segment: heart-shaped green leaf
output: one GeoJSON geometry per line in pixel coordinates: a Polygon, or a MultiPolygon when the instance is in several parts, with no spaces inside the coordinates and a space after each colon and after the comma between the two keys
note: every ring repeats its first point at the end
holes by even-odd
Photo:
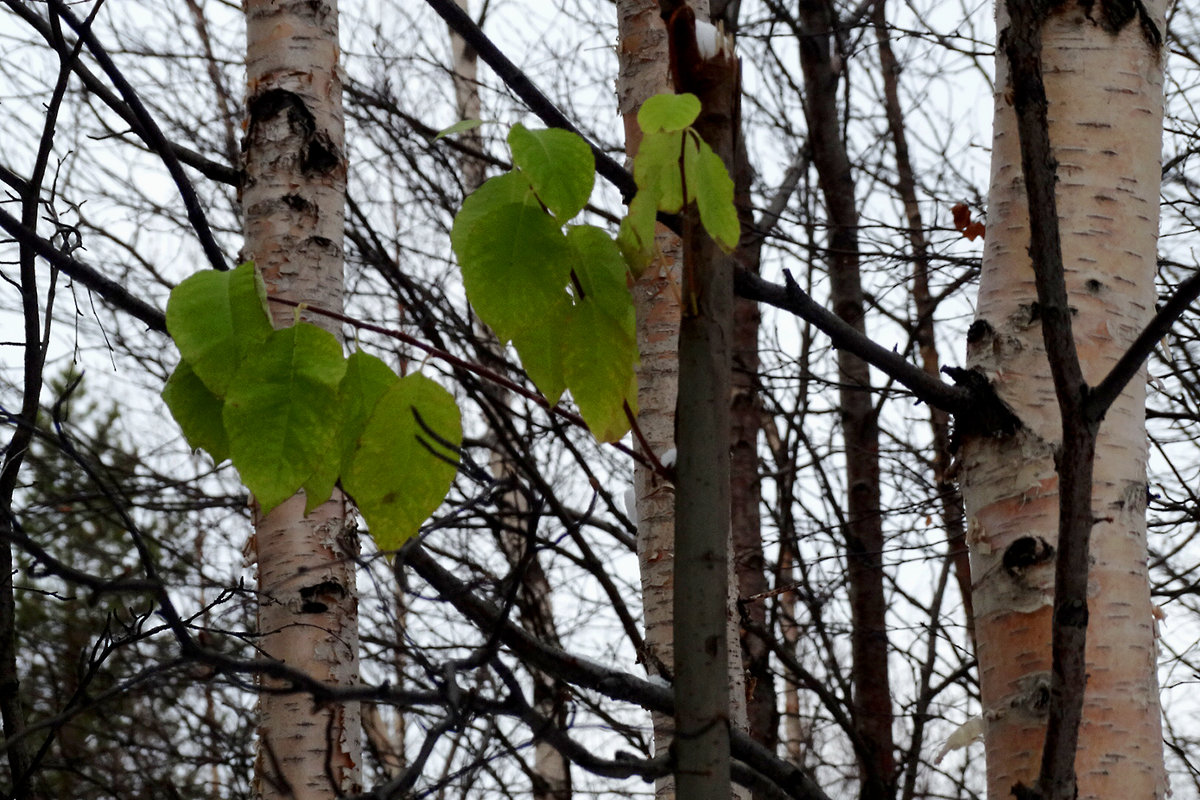
{"type": "Polygon", "coordinates": [[[223,400],[210,391],[195,374],[187,361],[181,361],[168,379],[162,392],[162,396],[173,416],[181,428],[190,447],[205,450],[218,464],[229,457],[229,443],[222,421],[223,400]]]}
{"type": "Polygon", "coordinates": [[[693,123],[699,116],[701,109],[701,103],[695,95],[688,93],[682,94],[661,94],[650,97],[644,102],[637,115],[638,123],[643,133],[649,133],[682,131],[693,123]]]}
{"type": "Polygon", "coordinates": [[[347,367],[340,344],[330,333],[306,322],[274,332],[245,358],[229,388],[223,413],[232,459],[248,489],[256,496],[265,514],[296,492],[320,469],[336,471],[340,461],[337,447],[339,426],[338,387],[347,367]]]}
{"type": "Polygon", "coordinates": [[[576,134],[560,129],[530,130],[517,123],[511,130],[508,139],[514,162],[528,180],[540,200],[561,223],[565,223],[579,213],[587,203],[594,185],[595,169],[594,157],[588,145],[576,134]]]}
{"type": "Polygon", "coordinates": [[[267,311],[265,289],[252,264],[247,263],[227,272],[210,270],[194,274],[182,282],[170,293],[166,313],[167,327],[181,354],[201,381],[218,396],[224,395],[246,352],[270,335],[273,328],[267,311]]]}
{"type": "Polygon", "coordinates": [[[420,526],[443,500],[455,475],[457,455],[453,449],[461,445],[462,436],[459,412],[453,397],[435,382],[419,374],[412,374],[398,380],[380,398],[364,429],[347,471],[343,476],[343,486],[355,500],[380,550],[395,550],[419,530],[420,526]]]}
{"type": "Polygon", "coordinates": [[[562,302],[569,275],[566,241],[559,224],[541,208],[526,180],[516,172],[490,179],[467,199],[455,220],[451,235],[451,243],[459,261],[468,298],[482,320],[505,342],[551,315],[562,302]]]}

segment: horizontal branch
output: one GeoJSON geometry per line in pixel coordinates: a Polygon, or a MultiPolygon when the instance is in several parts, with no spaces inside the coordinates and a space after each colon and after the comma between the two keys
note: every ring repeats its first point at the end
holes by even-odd
{"type": "Polygon", "coordinates": [[[834,348],[851,353],[883,371],[910,390],[918,399],[934,407],[954,414],[967,410],[977,399],[972,388],[948,384],[931,375],[896,352],[883,347],[865,336],[839,317],[813,300],[795,281],[785,269],[785,285],[774,284],[748,272],[740,271],[735,275],[735,291],[743,298],[765,303],[794,314],[812,324],[828,336],[834,348]]]}

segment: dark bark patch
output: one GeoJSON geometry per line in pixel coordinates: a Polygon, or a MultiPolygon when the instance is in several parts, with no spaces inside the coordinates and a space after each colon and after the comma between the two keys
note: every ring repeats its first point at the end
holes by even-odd
{"type": "Polygon", "coordinates": [[[972,323],[967,332],[967,340],[968,344],[974,344],[994,334],[994,330],[990,324],[986,320],[978,319],[972,323]]]}
{"type": "Polygon", "coordinates": [[[335,169],[341,164],[341,155],[326,132],[317,129],[315,117],[302,98],[293,92],[282,89],[269,89],[250,98],[248,102],[248,124],[246,137],[243,141],[243,152],[247,151],[259,125],[281,115],[285,115],[290,129],[300,140],[300,166],[303,171],[311,173],[326,173],[335,169]]]}
{"type": "Polygon", "coordinates": [[[255,135],[257,126],[281,114],[286,114],[290,127],[297,133],[307,138],[312,135],[316,128],[315,119],[301,97],[293,92],[281,89],[269,89],[250,98],[248,102],[248,114],[249,118],[246,138],[243,142],[243,150],[247,150],[247,144],[255,135]]]}
{"type": "Polygon", "coordinates": [[[314,204],[299,195],[293,194],[288,194],[283,196],[283,201],[286,206],[295,211],[303,213],[308,212],[314,212],[315,208],[314,204]]]}
{"type": "Polygon", "coordinates": [[[1015,578],[1021,578],[1028,568],[1050,561],[1054,557],[1055,548],[1044,539],[1040,537],[1027,536],[1018,538],[1005,549],[1002,559],[1002,563],[1006,571],[1015,578]]]}
{"type": "Polygon", "coordinates": [[[1080,0],[1080,4],[1089,19],[1107,32],[1114,35],[1118,34],[1134,19],[1138,20],[1148,44],[1156,49],[1162,46],[1162,34],[1150,16],[1142,0],[1080,0]]]}
{"type": "Polygon", "coordinates": [[[981,371],[948,366],[941,369],[958,385],[969,390],[971,397],[970,401],[954,411],[954,430],[951,437],[951,452],[957,452],[964,438],[971,436],[989,436],[1001,438],[1013,435],[1023,426],[1018,417],[999,397],[987,377],[981,371]]]}
{"type": "Polygon", "coordinates": [[[325,613],[330,606],[337,603],[346,596],[346,588],[341,584],[334,581],[325,581],[311,586],[302,587],[299,592],[301,599],[301,613],[325,613]]]}
{"type": "Polygon", "coordinates": [[[1040,320],[1042,315],[1041,305],[1036,300],[1026,305],[1021,305],[1020,308],[1027,314],[1026,325],[1031,325],[1040,320]]]}
{"type": "Polygon", "coordinates": [[[335,170],[341,162],[341,156],[327,134],[322,131],[309,138],[302,153],[301,166],[304,171],[315,173],[326,173],[335,170]]]}

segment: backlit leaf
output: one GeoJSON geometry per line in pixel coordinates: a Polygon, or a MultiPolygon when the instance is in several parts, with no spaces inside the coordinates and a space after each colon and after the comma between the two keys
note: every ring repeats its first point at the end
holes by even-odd
{"type": "Polygon", "coordinates": [[[379,358],[360,350],[351,354],[347,359],[347,369],[339,387],[339,406],[342,414],[341,439],[341,462],[343,470],[347,469],[357,447],[362,433],[378,402],[387,391],[400,380],[399,376],[379,358]]]}
{"type": "Polygon", "coordinates": [[[631,409],[636,408],[636,393],[630,394],[637,358],[634,308],[628,286],[629,274],[618,247],[604,230],[591,226],[576,226],[567,232],[574,255],[573,268],[581,291],[562,336],[564,377],[581,414],[599,441],[616,441],[629,430],[629,422],[623,406],[628,402],[631,409]]]}
{"type": "Polygon", "coordinates": [[[584,301],[594,303],[605,313],[624,324],[628,324],[630,334],[634,329],[634,310],[629,287],[629,272],[618,246],[603,229],[588,224],[568,228],[567,236],[573,257],[571,265],[582,291],[584,301]]]}
{"type": "Polygon", "coordinates": [[[723,161],[708,144],[697,138],[698,149],[688,148],[685,152],[684,165],[689,197],[696,202],[702,224],[709,235],[721,248],[730,253],[736,248],[741,232],[740,223],[734,201],[734,184],[723,161]]]}
{"type": "Polygon", "coordinates": [[[181,428],[190,447],[205,450],[218,464],[229,457],[229,444],[222,421],[223,400],[211,392],[195,374],[187,361],[181,361],[169,378],[162,392],[162,396],[173,416],[181,428]]]}
{"type": "Polygon", "coordinates": [[[223,414],[232,460],[248,489],[256,496],[265,514],[294,493],[320,469],[328,470],[330,462],[339,462],[337,446],[339,425],[338,388],[347,367],[340,344],[330,333],[306,322],[274,332],[245,358],[227,393],[223,414]]]}
{"type": "Polygon", "coordinates": [[[462,435],[459,411],[450,393],[424,375],[412,374],[398,380],[380,397],[360,437],[358,446],[343,477],[343,486],[355,500],[380,550],[395,550],[419,530],[420,526],[441,503],[454,478],[457,454],[439,439],[454,447],[461,446],[462,435]],[[433,435],[418,423],[416,414],[433,435]],[[430,449],[444,456],[449,462],[435,455],[430,449]]]}
{"type": "Polygon", "coordinates": [[[683,205],[683,192],[680,163],[683,152],[682,147],[683,133],[648,133],[643,138],[634,161],[634,176],[640,193],[647,191],[656,198],[658,209],[668,213],[678,213],[683,205]]]}
{"type": "Polygon", "coordinates": [[[544,325],[530,328],[513,338],[513,342],[526,373],[549,403],[556,404],[566,389],[562,360],[562,331],[568,323],[571,307],[568,297],[564,293],[562,302],[552,315],[545,318],[544,325]]]}
{"type": "Polygon", "coordinates": [[[659,94],[647,99],[639,110],[637,117],[639,126],[644,133],[682,131],[693,123],[699,116],[701,109],[701,103],[695,95],[688,93],[682,94],[659,94]]]}
{"type": "Polygon", "coordinates": [[[561,223],[565,223],[579,213],[587,203],[594,185],[595,169],[594,157],[589,146],[576,134],[561,129],[547,129],[531,130],[517,123],[511,130],[508,139],[515,163],[528,180],[540,200],[561,223]]]}
{"type": "Polygon", "coordinates": [[[374,356],[359,350],[351,354],[346,360],[346,371],[338,387],[338,408],[340,412],[339,443],[340,458],[321,461],[315,473],[303,484],[307,500],[305,513],[309,513],[330,497],[341,472],[346,468],[358,444],[358,440],[375,405],[381,397],[399,378],[384,362],[374,356]]]}
{"type": "Polygon", "coordinates": [[[572,309],[573,319],[564,334],[564,373],[572,396],[582,416],[597,440],[607,442],[619,440],[630,428],[624,408],[626,402],[636,414],[636,388],[634,373],[637,354],[636,341],[626,327],[595,305],[584,302],[572,309]]]}
{"type": "Polygon", "coordinates": [[[657,246],[655,241],[657,201],[650,191],[643,190],[638,192],[630,203],[627,214],[621,221],[616,242],[629,268],[635,276],[640,276],[657,254],[657,246]]]}
{"type": "Polygon", "coordinates": [[[167,327],[184,360],[188,362],[197,377],[217,396],[223,396],[246,353],[269,335],[272,327],[266,308],[265,289],[252,264],[244,264],[233,270],[225,272],[212,270],[196,273],[179,284],[170,294],[166,312],[167,327]]]}
{"type": "Polygon", "coordinates": [[[515,172],[490,179],[466,200],[454,223],[450,241],[461,265],[468,298],[483,321],[505,342],[549,316],[562,301],[569,275],[566,240],[558,223],[542,210],[524,178],[515,172]]]}

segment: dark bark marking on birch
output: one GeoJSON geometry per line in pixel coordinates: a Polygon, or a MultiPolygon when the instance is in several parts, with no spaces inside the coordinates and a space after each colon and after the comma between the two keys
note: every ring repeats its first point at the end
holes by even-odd
{"type": "Polygon", "coordinates": [[[1115,35],[1121,32],[1132,20],[1137,19],[1148,44],[1155,49],[1160,48],[1163,40],[1162,33],[1152,19],[1141,0],[1087,0],[1079,0],[1079,5],[1085,12],[1088,19],[1110,34],[1115,35]]]}
{"type": "Polygon", "coordinates": [[[1055,548],[1044,539],[1040,537],[1025,536],[1017,539],[1005,549],[1002,559],[1003,567],[1015,578],[1021,578],[1027,568],[1051,560],[1055,554],[1055,548]]]}
{"type": "Polygon", "coordinates": [[[968,344],[975,344],[995,334],[994,330],[990,324],[985,319],[977,319],[972,323],[967,332],[967,340],[968,344]]]}
{"type": "Polygon", "coordinates": [[[965,437],[984,436],[1003,438],[1014,435],[1024,426],[1018,417],[998,395],[985,374],[974,369],[946,366],[941,371],[952,378],[956,384],[969,390],[972,396],[972,402],[969,407],[958,411],[954,417],[954,428],[951,438],[951,452],[958,452],[965,437]]]}
{"type": "Polygon", "coordinates": [[[315,204],[300,195],[292,194],[286,194],[282,199],[285,205],[295,211],[311,213],[315,213],[316,208],[315,204]]]}
{"type": "Polygon", "coordinates": [[[289,127],[301,139],[300,164],[302,171],[310,173],[326,173],[335,169],[341,164],[341,155],[327,132],[317,129],[315,117],[300,96],[293,92],[281,89],[273,88],[255,95],[248,100],[248,127],[242,146],[243,153],[247,151],[259,125],[285,113],[289,127]]]}
{"type": "Polygon", "coordinates": [[[299,591],[301,602],[300,613],[318,614],[326,612],[331,604],[335,604],[347,595],[346,587],[335,581],[324,581],[314,585],[302,587],[299,591]]]}

